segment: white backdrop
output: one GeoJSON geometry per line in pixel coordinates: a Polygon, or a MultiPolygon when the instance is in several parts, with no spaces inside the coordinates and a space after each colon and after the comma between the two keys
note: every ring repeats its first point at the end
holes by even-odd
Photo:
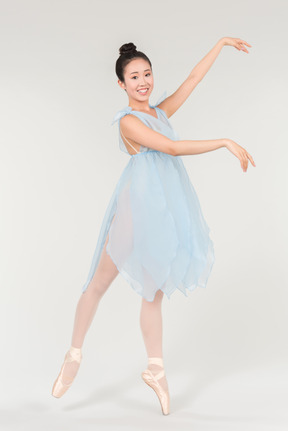
{"type": "Polygon", "coordinates": [[[174,429],[177,425],[183,430],[287,430],[288,357],[287,332],[287,143],[287,3],[279,0],[264,3],[260,1],[153,1],[31,0],[1,0],[0,113],[1,251],[1,400],[0,425],[3,430],[55,430],[174,429]],[[226,45],[205,77],[170,121],[182,139],[204,139],[231,138],[252,154],[257,168],[250,164],[246,173],[242,171],[239,160],[225,148],[196,156],[181,156],[198,195],[215,246],[215,263],[206,288],[190,292],[187,298],[180,291],[163,300],[164,356],[171,397],[171,416],[162,418],[156,397],[141,380],[140,373],[146,366],[146,354],[139,324],[141,297],[118,275],[102,300],[84,344],[82,365],[72,387],[59,401],[51,395],[52,386],[70,345],[75,309],[87,276],[106,206],[129,157],[119,150],[117,125],[110,126],[116,112],[128,104],[127,94],[118,86],[115,65],[121,44],[132,42],[151,59],[154,75],[154,90],[150,102],[155,103],[165,90],[171,95],[186,78],[192,69],[223,36],[242,38],[252,45],[249,55],[226,45]]]}

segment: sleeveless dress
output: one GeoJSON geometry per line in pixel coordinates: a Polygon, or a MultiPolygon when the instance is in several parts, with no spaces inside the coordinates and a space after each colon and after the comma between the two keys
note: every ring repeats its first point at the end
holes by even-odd
{"type": "Polygon", "coordinates": [[[166,97],[166,90],[156,104],[150,107],[155,109],[158,118],[146,113],[134,110],[129,106],[117,112],[111,124],[118,123],[120,150],[128,154],[130,158],[119,179],[105,212],[87,280],[82,288],[82,293],[86,290],[97,268],[102,250],[108,235],[106,250],[120,273],[137,293],[151,303],[158,289],[162,290],[169,299],[172,293],[177,289],[187,296],[187,290],[191,291],[197,287],[205,287],[215,259],[213,243],[209,236],[210,230],[203,216],[198,198],[180,156],[173,156],[144,146],[140,146],[140,152],[132,155],[128,152],[120,134],[120,119],[127,114],[135,115],[147,126],[173,140],[179,140],[179,136],[173,129],[165,112],[156,106],[166,97]]]}

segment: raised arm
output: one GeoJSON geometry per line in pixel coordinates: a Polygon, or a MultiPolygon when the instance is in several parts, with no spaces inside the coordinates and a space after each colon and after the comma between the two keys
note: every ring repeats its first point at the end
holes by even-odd
{"type": "Polygon", "coordinates": [[[247,53],[248,52],[244,45],[251,47],[248,43],[243,40],[236,38],[222,37],[216,44],[200,62],[194,67],[189,75],[186,79],[174,93],[168,97],[161,103],[158,106],[166,112],[168,118],[172,116],[180,107],[186,100],[197,85],[203,78],[211,67],[224,45],[229,45],[234,46],[236,49],[241,50],[247,53]]]}
{"type": "Polygon", "coordinates": [[[138,118],[132,115],[127,115],[120,120],[121,130],[126,139],[131,139],[133,142],[152,149],[175,156],[186,155],[193,155],[200,154],[218,149],[224,147],[228,149],[240,160],[242,169],[245,172],[248,166],[248,158],[254,167],[255,165],[252,156],[242,147],[232,140],[224,138],[220,139],[198,141],[200,140],[182,140],[174,141],[148,127],[138,118]]]}

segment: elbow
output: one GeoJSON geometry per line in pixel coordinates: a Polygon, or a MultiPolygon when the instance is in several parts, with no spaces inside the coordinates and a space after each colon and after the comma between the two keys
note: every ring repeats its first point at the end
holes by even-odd
{"type": "Polygon", "coordinates": [[[169,148],[169,152],[167,153],[173,156],[177,156],[178,155],[177,146],[175,145],[175,141],[172,141],[172,145],[169,148]]]}

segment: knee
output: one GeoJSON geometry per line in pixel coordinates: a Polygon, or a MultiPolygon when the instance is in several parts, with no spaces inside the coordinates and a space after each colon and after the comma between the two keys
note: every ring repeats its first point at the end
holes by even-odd
{"type": "Polygon", "coordinates": [[[142,300],[142,304],[144,305],[157,306],[161,306],[163,297],[164,296],[164,292],[160,290],[158,290],[155,295],[153,301],[147,301],[144,297],[142,300]]]}
{"type": "Polygon", "coordinates": [[[99,266],[95,272],[93,277],[88,286],[89,290],[90,288],[94,293],[102,296],[108,289],[112,282],[116,277],[118,273],[118,270],[114,268],[111,269],[111,267],[107,268],[103,267],[99,266]]]}
{"type": "Polygon", "coordinates": [[[163,295],[164,297],[164,292],[160,290],[158,290],[155,295],[153,302],[157,304],[161,304],[162,303],[163,295]]]}
{"type": "Polygon", "coordinates": [[[108,289],[110,285],[110,283],[109,281],[102,278],[103,279],[99,279],[95,278],[93,279],[92,279],[88,286],[88,288],[91,292],[91,293],[100,297],[102,297],[108,289]]]}

